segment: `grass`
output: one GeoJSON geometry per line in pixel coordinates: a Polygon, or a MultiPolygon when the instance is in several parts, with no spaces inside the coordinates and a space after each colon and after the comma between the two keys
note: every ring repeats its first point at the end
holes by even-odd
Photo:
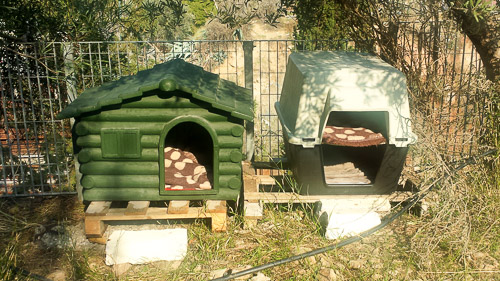
{"type": "MultiPolygon", "coordinates": [[[[360,242],[330,252],[263,271],[271,280],[320,280],[327,273],[339,280],[500,280],[500,191],[500,174],[497,155],[465,168],[442,183],[428,197],[429,210],[421,216],[406,214],[387,227],[360,242]]],[[[322,247],[334,243],[320,236],[319,226],[310,214],[311,206],[307,204],[297,204],[265,205],[264,219],[251,229],[243,227],[243,218],[236,213],[230,217],[227,233],[211,233],[203,219],[187,225],[189,241],[188,254],[178,268],[172,268],[170,264],[160,263],[133,266],[124,276],[116,277],[112,268],[104,264],[104,246],[82,247],[77,240],[71,241],[64,248],[47,250],[42,247],[36,233],[40,226],[64,225],[68,229],[79,229],[83,218],[83,205],[74,197],[53,197],[55,198],[7,200],[0,201],[0,280],[27,279],[14,271],[15,266],[43,276],[51,276],[56,270],[63,271],[67,280],[209,280],[214,270],[231,268],[234,272],[322,247]]],[[[413,149],[411,156],[414,166],[423,165],[419,172],[408,168],[404,174],[416,183],[427,183],[451,170],[441,158],[440,153],[430,145],[421,145],[413,149]]]]}

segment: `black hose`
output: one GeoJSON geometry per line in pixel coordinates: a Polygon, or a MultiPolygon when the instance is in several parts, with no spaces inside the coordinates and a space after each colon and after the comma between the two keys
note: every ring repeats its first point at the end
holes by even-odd
{"type": "Polygon", "coordinates": [[[432,183],[426,190],[411,197],[409,202],[399,211],[391,216],[386,217],[380,224],[356,236],[346,239],[335,244],[304,253],[294,256],[269,263],[238,272],[214,279],[211,281],[220,281],[229,280],[249,274],[264,270],[273,267],[301,259],[319,254],[329,251],[334,250],[358,241],[370,235],[383,228],[407,211],[426,196],[438,183],[448,178],[454,173],[475,162],[477,158],[481,158],[491,154],[492,154],[498,150],[493,149],[474,157],[468,158],[460,165],[432,183]]]}
{"type": "Polygon", "coordinates": [[[26,270],[15,266],[11,266],[12,270],[14,273],[22,275],[26,277],[42,281],[54,281],[51,279],[49,279],[43,276],[33,273],[30,272],[26,270]]]}

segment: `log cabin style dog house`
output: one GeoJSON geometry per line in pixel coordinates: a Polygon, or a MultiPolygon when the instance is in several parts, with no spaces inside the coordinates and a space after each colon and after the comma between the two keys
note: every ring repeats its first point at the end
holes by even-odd
{"type": "Polygon", "coordinates": [[[375,56],[367,54],[348,52],[300,52],[290,54],[280,100],[274,105],[283,128],[286,153],[290,167],[302,194],[361,194],[384,194],[394,191],[403,168],[409,144],[417,140],[410,127],[408,93],[404,74],[375,56]]]}
{"type": "Polygon", "coordinates": [[[74,148],[80,167],[83,198],[87,201],[114,200],[170,200],[174,199],[189,200],[211,199],[218,200],[235,200],[239,196],[242,183],[242,170],[243,120],[253,121],[251,91],[178,58],[138,73],[85,91],[59,114],[58,119],[75,117],[73,129],[74,148]]]}

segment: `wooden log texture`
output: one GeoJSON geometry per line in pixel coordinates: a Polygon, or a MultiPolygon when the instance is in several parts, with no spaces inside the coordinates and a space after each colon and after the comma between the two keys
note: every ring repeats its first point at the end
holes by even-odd
{"type": "Polygon", "coordinates": [[[241,148],[243,144],[243,139],[242,137],[224,136],[220,136],[218,137],[219,143],[219,147],[222,148],[241,148]]]}
{"type": "Polygon", "coordinates": [[[242,136],[244,130],[243,126],[240,125],[227,122],[214,122],[210,124],[212,126],[219,136],[222,135],[229,135],[237,137],[242,136]]]}
{"type": "Polygon", "coordinates": [[[229,162],[238,163],[242,161],[243,156],[240,150],[236,149],[219,149],[219,161],[222,162],[229,162]]]}
{"type": "Polygon", "coordinates": [[[219,175],[240,175],[242,170],[241,169],[241,164],[239,163],[224,162],[220,162],[219,165],[219,175]]]}
{"type": "Polygon", "coordinates": [[[159,184],[159,177],[156,175],[91,175],[84,175],[81,181],[83,187],[87,189],[94,188],[158,188],[159,184]]]}
{"type": "MultiPolygon", "coordinates": [[[[92,161],[110,161],[102,157],[102,152],[100,148],[83,148],[78,154],[78,159],[80,163],[86,163],[92,161]]],[[[144,148],[141,153],[141,157],[133,160],[136,161],[158,161],[158,148],[144,148]]],[[[131,161],[128,159],[112,159],[115,161],[131,161]]]]}
{"type": "Polygon", "coordinates": [[[219,181],[220,187],[224,188],[228,187],[232,189],[237,189],[241,187],[241,178],[240,180],[239,176],[229,175],[222,175],[220,176],[219,177],[219,181]]]}
{"type": "Polygon", "coordinates": [[[200,108],[127,108],[120,108],[122,109],[103,111],[94,115],[82,118],[82,122],[98,121],[105,122],[123,122],[128,123],[133,122],[137,123],[158,122],[165,123],[179,116],[188,116],[188,115],[200,117],[208,121],[214,122],[221,121],[228,121],[226,116],[210,112],[206,109],[200,108]]]}
{"type": "Polygon", "coordinates": [[[166,97],[163,91],[159,93],[160,96],[155,95],[147,96],[143,96],[140,100],[122,104],[122,108],[141,108],[145,109],[156,108],[201,108],[201,106],[197,104],[191,102],[188,98],[184,98],[176,96],[166,97]]]}
{"type": "Polygon", "coordinates": [[[85,175],[158,175],[159,167],[159,162],[128,162],[106,161],[93,161],[80,165],[80,172],[85,175]]]}

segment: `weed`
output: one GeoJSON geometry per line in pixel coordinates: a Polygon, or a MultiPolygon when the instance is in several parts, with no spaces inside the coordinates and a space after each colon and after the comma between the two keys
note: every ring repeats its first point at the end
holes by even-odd
{"type": "Polygon", "coordinates": [[[0,280],[14,280],[17,274],[15,270],[17,263],[17,254],[18,236],[16,235],[7,245],[3,251],[0,255],[0,280]]]}

